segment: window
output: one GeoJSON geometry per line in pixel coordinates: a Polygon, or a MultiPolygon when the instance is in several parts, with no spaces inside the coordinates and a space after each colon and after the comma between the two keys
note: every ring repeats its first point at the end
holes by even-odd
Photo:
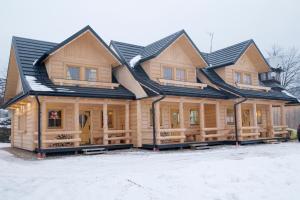
{"type": "Polygon", "coordinates": [[[164,67],[163,70],[163,75],[164,79],[172,80],[174,78],[172,77],[173,75],[172,76],[173,71],[172,73],[172,68],[168,67],[164,67]]]}
{"type": "Polygon", "coordinates": [[[97,70],[95,69],[88,68],[86,69],[85,70],[85,80],[90,81],[97,81],[97,70]]]}
{"type": "Polygon", "coordinates": [[[78,67],[68,67],[67,70],[67,79],[74,80],[80,80],[80,68],[78,67]]]}
{"type": "Polygon", "coordinates": [[[180,119],[179,114],[179,110],[177,109],[172,109],[171,112],[171,128],[179,128],[180,119]]]}
{"type": "Polygon", "coordinates": [[[199,123],[198,111],[196,110],[190,110],[190,125],[198,125],[199,123]]]}
{"type": "Polygon", "coordinates": [[[226,121],[227,125],[234,125],[234,109],[232,108],[227,108],[226,113],[226,121]]]}
{"type": "Polygon", "coordinates": [[[237,83],[241,83],[241,73],[239,72],[234,72],[234,82],[237,83]]]}
{"type": "Polygon", "coordinates": [[[251,74],[244,74],[243,78],[243,82],[244,84],[251,85],[252,83],[251,74]]]}
{"type": "Polygon", "coordinates": [[[60,110],[49,110],[48,113],[48,128],[62,128],[62,111],[60,110]]]}
{"type": "Polygon", "coordinates": [[[256,113],[257,117],[257,124],[262,124],[262,110],[261,109],[257,109],[256,113]]]}
{"type": "Polygon", "coordinates": [[[183,81],[185,81],[185,70],[183,69],[176,69],[176,80],[183,81]]]}

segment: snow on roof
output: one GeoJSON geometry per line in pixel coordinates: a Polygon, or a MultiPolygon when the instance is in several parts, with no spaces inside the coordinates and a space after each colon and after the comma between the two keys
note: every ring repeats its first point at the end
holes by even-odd
{"type": "Polygon", "coordinates": [[[132,68],[136,65],[136,62],[137,64],[142,57],[141,55],[138,55],[134,57],[130,60],[130,63],[129,63],[132,68]]]}
{"type": "Polygon", "coordinates": [[[52,89],[46,86],[41,84],[42,83],[38,83],[35,77],[31,76],[25,76],[28,83],[33,90],[40,91],[53,91],[52,89]]]}

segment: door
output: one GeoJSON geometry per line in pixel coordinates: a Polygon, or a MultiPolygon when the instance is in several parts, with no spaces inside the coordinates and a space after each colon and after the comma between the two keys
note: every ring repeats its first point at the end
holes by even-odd
{"type": "Polygon", "coordinates": [[[245,126],[250,126],[251,121],[250,116],[250,109],[243,109],[242,112],[242,124],[243,128],[245,126]]]}
{"type": "Polygon", "coordinates": [[[179,120],[180,122],[179,117],[179,110],[177,109],[171,109],[170,115],[171,113],[170,119],[171,117],[171,128],[179,128],[179,120]]]}
{"type": "Polygon", "coordinates": [[[80,111],[79,120],[80,127],[81,131],[81,145],[91,144],[90,131],[91,127],[90,112],[91,111],[80,111]]]}

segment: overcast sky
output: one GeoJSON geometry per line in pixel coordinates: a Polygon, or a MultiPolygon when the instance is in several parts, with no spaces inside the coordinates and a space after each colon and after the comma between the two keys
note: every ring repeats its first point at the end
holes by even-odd
{"type": "Polygon", "coordinates": [[[214,31],[213,51],[251,38],[253,38],[263,53],[270,48],[274,43],[286,48],[294,46],[300,48],[300,2],[296,0],[206,0],[184,0],[180,1],[172,0],[111,0],[107,1],[77,0],[51,0],[47,1],[33,0],[1,0],[0,5],[0,66],[2,70],[7,67],[12,35],[54,42],[60,42],[83,27],[89,25],[107,42],[114,40],[143,45],[148,44],[178,30],[185,29],[195,43],[201,51],[209,51],[210,40],[208,33],[214,31]]]}

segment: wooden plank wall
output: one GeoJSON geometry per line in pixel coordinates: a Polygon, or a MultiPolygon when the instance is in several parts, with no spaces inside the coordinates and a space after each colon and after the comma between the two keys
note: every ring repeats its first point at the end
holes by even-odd
{"type": "Polygon", "coordinates": [[[286,110],[287,124],[289,128],[297,129],[299,124],[300,124],[300,106],[285,106],[286,110]]]}

